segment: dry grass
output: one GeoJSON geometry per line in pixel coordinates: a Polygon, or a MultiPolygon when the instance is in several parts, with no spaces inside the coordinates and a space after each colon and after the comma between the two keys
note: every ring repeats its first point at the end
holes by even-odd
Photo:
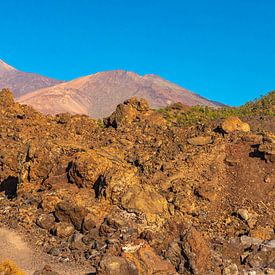
{"type": "Polygon", "coordinates": [[[8,260],[5,261],[1,263],[0,264],[0,275],[25,275],[25,273],[18,268],[12,261],[8,260]]]}

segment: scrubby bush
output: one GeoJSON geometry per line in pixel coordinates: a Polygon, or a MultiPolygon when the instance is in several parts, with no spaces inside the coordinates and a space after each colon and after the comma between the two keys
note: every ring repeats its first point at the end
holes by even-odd
{"type": "Polygon", "coordinates": [[[195,123],[204,123],[208,121],[218,119],[222,119],[231,116],[247,117],[254,116],[275,116],[275,91],[272,91],[267,95],[249,102],[239,107],[231,107],[213,108],[205,106],[198,106],[188,107],[177,103],[167,107],[159,110],[168,121],[178,124],[183,125],[187,125],[195,123]]]}
{"type": "Polygon", "coordinates": [[[25,275],[25,273],[18,268],[12,261],[8,260],[5,261],[1,263],[0,264],[0,275],[25,275]]]}

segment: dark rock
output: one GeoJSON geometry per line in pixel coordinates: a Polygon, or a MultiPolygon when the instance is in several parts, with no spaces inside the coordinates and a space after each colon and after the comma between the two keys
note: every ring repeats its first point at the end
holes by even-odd
{"type": "Polygon", "coordinates": [[[74,233],[74,234],[70,236],[68,240],[69,244],[69,248],[72,250],[80,250],[85,248],[83,247],[85,247],[83,242],[82,241],[83,235],[77,232],[74,233]]]}
{"type": "Polygon", "coordinates": [[[96,226],[96,222],[95,224],[94,220],[91,219],[86,217],[83,222],[82,227],[82,231],[84,232],[88,232],[95,228],[96,226]]]}
{"type": "Polygon", "coordinates": [[[149,109],[149,105],[147,101],[143,99],[138,99],[134,97],[128,100],[124,101],[124,103],[117,106],[116,111],[112,113],[113,114],[109,117],[104,119],[104,123],[106,127],[111,127],[109,126],[116,128],[122,125],[132,123],[135,119],[137,116],[139,112],[147,112],[149,109]]]}
{"type": "Polygon", "coordinates": [[[71,222],[77,230],[81,230],[82,224],[84,219],[87,214],[87,211],[83,208],[73,204],[73,203],[67,201],[64,201],[60,202],[56,205],[54,214],[56,218],[60,221],[62,221],[71,222]]]}
{"type": "Polygon", "coordinates": [[[184,260],[182,256],[182,250],[178,242],[179,241],[174,241],[170,243],[166,252],[165,253],[165,258],[169,259],[171,263],[175,266],[176,270],[179,271],[181,263],[185,261],[184,260]]]}
{"type": "Polygon", "coordinates": [[[36,223],[39,227],[40,227],[44,229],[49,230],[53,227],[55,219],[52,215],[48,214],[42,214],[37,218],[36,223]]]}
{"type": "Polygon", "coordinates": [[[53,256],[58,256],[62,254],[62,249],[57,247],[53,247],[49,249],[48,254],[49,254],[53,256]]]}

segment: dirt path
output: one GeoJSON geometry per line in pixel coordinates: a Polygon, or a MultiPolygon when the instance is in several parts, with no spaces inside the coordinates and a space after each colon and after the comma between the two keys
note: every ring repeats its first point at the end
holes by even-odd
{"type": "Polygon", "coordinates": [[[50,257],[41,253],[34,251],[23,239],[20,235],[13,231],[9,229],[4,228],[0,228],[0,262],[1,262],[7,259],[12,260],[19,267],[28,275],[32,275],[34,271],[42,269],[47,263],[52,266],[54,270],[58,272],[62,275],[81,275],[88,274],[90,270],[84,270],[80,267],[70,264],[58,263],[52,263],[50,257]]]}

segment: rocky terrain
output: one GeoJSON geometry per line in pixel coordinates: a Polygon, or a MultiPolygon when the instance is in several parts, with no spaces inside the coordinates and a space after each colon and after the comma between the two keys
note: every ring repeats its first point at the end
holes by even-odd
{"type": "MultiPolygon", "coordinates": [[[[195,274],[199,275],[214,274],[232,275],[243,274],[275,274],[275,156],[274,115],[241,119],[232,115],[224,119],[186,125],[172,123],[161,113],[150,109],[146,100],[133,98],[118,105],[115,111],[100,124],[86,115],[73,115],[66,113],[53,116],[46,116],[25,105],[15,103],[11,92],[5,89],[0,94],[0,188],[1,192],[0,217],[1,226],[24,235],[33,248],[41,250],[56,263],[64,263],[64,270],[58,270],[58,274],[69,274],[65,267],[72,264],[94,274],[195,274]],[[270,122],[262,124],[257,120],[270,122]]],[[[34,274],[55,274],[49,266],[34,274]]]]}
{"type": "Polygon", "coordinates": [[[56,85],[63,82],[63,81],[56,80],[33,73],[28,73],[20,71],[9,65],[0,59],[0,89],[6,88],[10,88],[13,92],[16,98],[30,92],[43,88],[51,86],[56,85]]]}
{"type": "Polygon", "coordinates": [[[18,98],[18,101],[32,106],[36,109],[46,114],[55,114],[63,112],[67,112],[75,114],[84,114],[89,115],[94,118],[102,118],[111,114],[115,109],[118,104],[133,96],[145,98],[149,103],[152,108],[164,107],[175,102],[181,102],[190,106],[195,105],[220,106],[221,104],[208,100],[177,85],[163,79],[155,75],[149,75],[141,76],[135,73],[120,70],[114,71],[106,71],[83,77],[68,82],[32,92],[18,98]]]}

